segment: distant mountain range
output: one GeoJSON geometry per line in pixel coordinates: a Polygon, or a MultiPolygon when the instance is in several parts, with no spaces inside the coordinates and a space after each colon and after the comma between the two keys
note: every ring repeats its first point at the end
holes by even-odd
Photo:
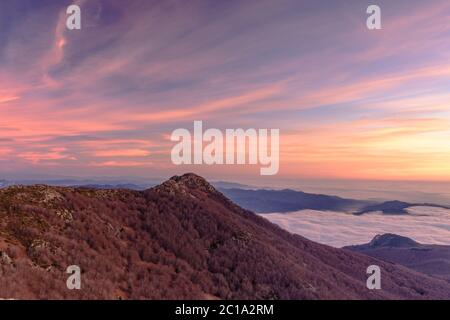
{"type": "MultiPolygon", "coordinates": [[[[144,183],[135,181],[131,181],[104,179],[54,179],[50,180],[42,179],[32,179],[10,180],[0,179],[0,188],[16,185],[37,185],[60,186],[83,187],[87,187],[101,189],[121,189],[144,190],[157,185],[161,183],[161,181],[156,179],[149,180],[144,183]]],[[[248,185],[238,183],[222,181],[215,181],[210,183],[216,188],[225,189],[236,188],[245,190],[250,189],[258,189],[248,185]]]]}
{"type": "Polygon", "coordinates": [[[360,215],[366,213],[379,211],[385,214],[400,215],[408,214],[407,209],[411,207],[421,206],[441,208],[450,209],[450,207],[439,205],[424,203],[417,203],[413,204],[399,201],[388,201],[378,204],[370,205],[355,213],[355,214],[360,215]]]}
{"type": "Polygon", "coordinates": [[[280,190],[246,190],[234,188],[230,189],[221,188],[220,191],[234,202],[247,209],[260,213],[283,212],[289,212],[307,209],[320,210],[346,211],[357,210],[369,205],[373,204],[373,202],[359,200],[347,199],[335,196],[312,194],[288,189],[280,190]]]}
{"type": "Polygon", "coordinates": [[[370,243],[359,245],[344,247],[345,249],[361,253],[390,262],[399,264],[420,272],[430,275],[443,278],[450,282],[450,246],[421,244],[409,238],[393,234],[383,234],[375,237],[370,243]]]}
{"type": "Polygon", "coordinates": [[[161,181],[151,180],[145,183],[140,183],[128,181],[118,180],[85,179],[54,179],[50,180],[40,179],[31,179],[29,180],[0,180],[0,188],[4,188],[9,186],[20,185],[39,185],[58,186],[75,187],[84,186],[96,188],[101,189],[122,189],[143,190],[156,185],[161,181]]]}
{"type": "Polygon", "coordinates": [[[193,174],[174,177],[158,186],[142,191],[137,190],[36,186],[16,186],[0,189],[0,298],[31,299],[37,298],[44,299],[450,299],[450,284],[445,281],[417,273],[402,267],[364,255],[315,243],[300,236],[291,234],[250,211],[242,209],[227,198],[204,179],[193,174]],[[366,288],[367,266],[378,264],[383,272],[383,290],[370,290],[366,288]],[[82,290],[69,291],[66,287],[66,268],[70,265],[79,265],[82,270],[82,290]]]}
{"type": "MultiPolygon", "coordinates": [[[[266,189],[260,189],[247,185],[230,182],[219,181],[210,183],[230,199],[242,207],[249,210],[259,213],[269,213],[278,212],[283,213],[309,209],[321,211],[340,211],[359,215],[372,212],[380,212],[384,214],[395,215],[401,215],[408,214],[407,208],[418,206],[423,206],[450,209],[450,206],[446,206],[424,203],[410,203],[399,201],[393,201],[379,202],[371,200],[359,200],[343,198],[337,196],[329,195],[307,193],[289,189],[278,190],[266,189]]],[[[63,179],[57,180],[28,180],[14,181],[0,180],[0,188],[15,185],[36,185],[40,184],[58,186],[86,187],[100,189],[128,189],[141,191],[149,188],[158,185],[158,181],[154,180],[144,183],[117,181],[108,181],[85,179],[87,180],[63,179]]]]}
{"type": "Polygon", "coordinates": [[[408,213],[406,209],[417,206],[425,206],[449,209],[449,207],[431,204],[416,204],[397,201],[390,201],[379,203],[371,201],[349,199],[333,196],[307,193],[288,189],[282,190],[246,190],[234,188],[230,189],[221,188],[220,191],[233,201],[245,208],[260,213],[267,213],[278,212],[283,213],[309,209],[323,211],[340,211],[359,215],[371,212],[381,212],[385,214],[399,215],[408,213]]]}

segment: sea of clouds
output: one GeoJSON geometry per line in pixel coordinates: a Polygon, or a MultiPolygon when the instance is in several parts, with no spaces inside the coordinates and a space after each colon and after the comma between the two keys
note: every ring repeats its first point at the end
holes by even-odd
{"type": "Polygon", "coordinates": [[[272,222],[289,231],[303,236],[314,241],[336,247],[368,243],[378,234],[391,233],[408,237],[424,244],[433,244],[450,245],[450,210],[441,208],[419,206],[408,208],[409,215],[387,215],[380,212],[375,212],[357,216],[341,212],[306,210],[288,213],[261,214],[272,222]]]}

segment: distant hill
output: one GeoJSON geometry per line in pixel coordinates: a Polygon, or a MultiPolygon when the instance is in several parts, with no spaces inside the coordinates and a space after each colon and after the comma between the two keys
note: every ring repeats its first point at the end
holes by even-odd
{"type": "Polygon", "coordinates": [[[438,205],[424,203],[420,204],[416,203],[416,204],[409,203],[398,201],[390,201],[384,202],[379,204],[369,205],[361,210],[355,213],[355,214],[359,215],[371,212],[376,212],[378,211],[384,214],[399,215],[404,215],[409,214],[407,210],[408,208],[418,206],[423,206],[450,209],[449,207],[438,205]]]}
{"type": "Polygon", "coordinates": [[[288,189],[280,190],[246,190],[234,188],[230,189],[221,188],[220,191],[226,196],[239,205],[249,210],[260,213],[285,212],[289,212],[307,209],[327,211],[325,210],[338,211],[351,211],[363,208],[374,203],[368,201],[348,199],[333,196],[307,193],[288,189]]]}
{"type": "Polygon", "coordinates": [[[410,204],[405,202],[397,201],[387,201],[389,202],[385,202],[378,204],[370,205],[366,207],[360,211],[356,213],[354,213],[358,215],[370,212],[380,211],[385,214],[391,214],[398,215],[407,214],[409,213],[405,210],[409,207],[413,205],[410,204]]]}
{"type": "Polygon", "coordinates": [[[450,246],[436,245],[429,245],[421,244],[409,238],[393,234],[377,235],[370,243],[360,245],[344,247],[346,249],[358,252],[377,258],[402,265],[414,270],[430,275],[443,278],[450,281],[450,246]]]}
{"type": "Polygon", "coordinates": [[[450,299],[450,283],[417,273],[404,268],[347,250],[337,249],[315,243],[297,235],[290,234],[263,218],[234,204],[204,179],[193,174],[174,177],[158,186],[142,191],[119,189],[110,190],[87,188],[37,186],[14,186],[0,190],[0,298],[29,299],[276,299],[450,299]],[[383,271],[383,290],[367,290],[366,285],[366,267],[372,264],[378,264],[383,271]],[[65,269],[70,265],[79,265],[82,270],[82,290],[67,291],[65,269]]]}
{"type": "Polygon", "coordinates": [[[118,184],[88,184],[74,185],[74,187],[92,188],[95,189],[120,189],[139,190],[144,190],[148,188],[148,186],[141,185],[129,183],[120,183],[118,184]]]}
{"type": "Polygon", "coordinates": [[[384,214],[395,215],[400,215],[409,214],[407,210],[409,207],[422,206],[450,209],[450,207],[439,205],[423,203],[409,203],[398,201],[390,201],[379,203],[373,201],[349,199],[328,195],[314,194],[288,189],[280,190],[258,189],[254,190],[235,188],[220,188],[221,192],[237,204],[249,210],[260,213],[283,213],[303,210],[334,211],[340,211],[360,215],[372,212],[380,212],[384,214]]]}
{"type": "Polygon", "coordinates": [[[43,179],[39,180],[33,179],[35,180],[0,180],[0,188],[5,187],[16,185],[24,185],[28,186],[37,185],[60,186],[69,187],[82,187],[82,186],[95,188],[100,189],[122,189],[124,188],[136,190],[143,190],[156,185],[161,181],[150,180],[145,183],[140,183],[127,181],[117,180],[82,179],[59,179],[47,180],[43,179]]]}
{"type": "Polygon", "coordinates": [[[216,188],[219,189],[234,189],[232,188],[248,190],[249,189],[251,190],[258,189],[258,188],[248,185],[238,183],[223,181],[214,181],[210,183],[216,188]]]}

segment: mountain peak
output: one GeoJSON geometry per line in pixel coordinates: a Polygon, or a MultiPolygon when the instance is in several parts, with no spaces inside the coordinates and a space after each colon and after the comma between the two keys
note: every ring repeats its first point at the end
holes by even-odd
{"type": "Polygon", "coordinates": [[[372,240],[369,245],[371,247],[416,247],[420,244],[413,240],[409,238],[394,234],[391,234],[387,233],[389,234],[384,234],[375,236],[372,240]]]}
{"type": "Polygon", "coordinates": [[[207,180],[200,176],[193,173],[187,173],[180,176],[174,176],[160,185],[155,188],[158,190],[163,190],[170,193],[180,193],[184,194],[188,193],[193,190],[198,190],[207,193],[211,193],[215,194],[219,192],[207,181],[207,180]]]}
{"type": "Polygon", "coordinates": [[[210,186],[206,179],[196,174],[192,173],[187,173],[180,176],[175,175],[169,179],[172,180],[178,183],[188,185],[192,187],[205,186],[210,186]]]}

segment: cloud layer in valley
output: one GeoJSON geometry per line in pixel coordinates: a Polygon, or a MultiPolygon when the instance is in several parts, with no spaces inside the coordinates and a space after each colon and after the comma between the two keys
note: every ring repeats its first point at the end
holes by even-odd
{"type": "Polygon", "coordinates": [[[408,209],[409,215],[385,215],[378,213],[373,213],[357,216],[340,212],[326,212],[307,210],[283,214],[279,213],[265,214],[263,216],[272,222],[293,233],[296,233],[314,241],[336,247],[366,243],[371,241],[376,234],[392,233],[408,237],[425,244],[433,244],[450,245],[450,210],[440,208],[424,207],[413,207],[408,209]]]}

